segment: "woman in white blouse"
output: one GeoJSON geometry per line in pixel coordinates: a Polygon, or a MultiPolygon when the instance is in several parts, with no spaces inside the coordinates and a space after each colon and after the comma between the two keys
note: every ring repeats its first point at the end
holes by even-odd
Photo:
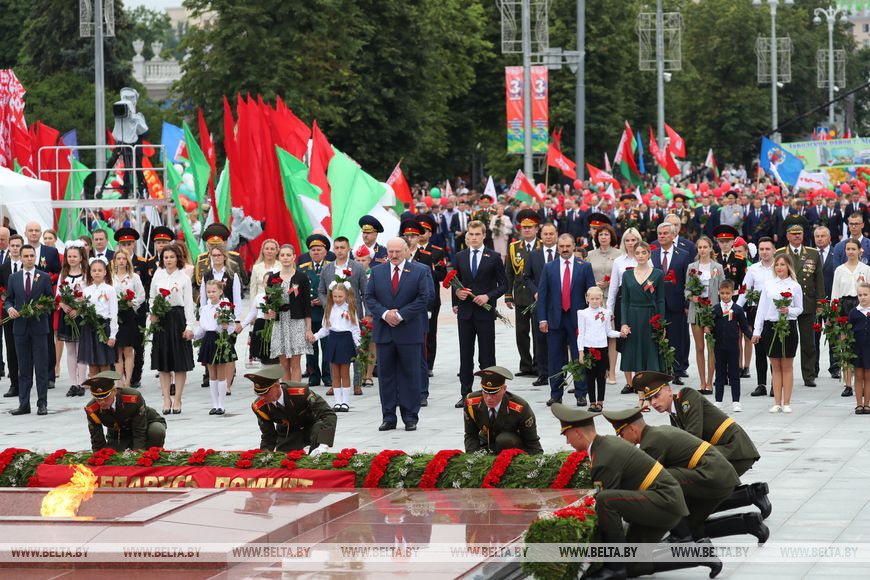
{"type": "Polygon", "coordinates": [[[274,239],[270,239],[264,240],[261,246],[260,256],[252,268],[250,279],[250,296],[255,297],[266,288],[263,283],[264,276],[268,272],[275,272],[280,271],[281,266],[277,259],[279,248],[278,242],[274,239]]]}
{"type": "Polygon", "coordinates": [[[122,385],[129,388],[134,364],[134,348],[141,342],[142,338],[137,320],[136,311],[145,300],[145,291],[139,275],[133,271],[131,257],[120,245],[115,251],[112,261],[112,278],[119,304],[118,319],[119,330],[116,338],[117,358],[115,369],[122,377],[122,385]],[[128,300],[128,294],[132,295],[132,299],[128,300]],[[123,302],[125,307],[120,307],[123,302]]]}
{"type": "MultiPolygon", "coordinates": [[[[626,270],[637,266],[637,262],[634,256],[636,246],[643,239],[636,228],[629,228],[623,233],[620,245],[621,256],[614,260],[608,289],[606,308],[614,315],[614,326],[618,329],[622,327],[621,312],[621,287],[623,276],[626,270]]],[[[634,372],[624,372],[626,382],[620,394],[629,394],[635,392],[631,385],[634,372]]],[[[616,352],[609,353],[610,363],[613,373],[610,380],[615,382],[616,352]]],[[[615,351],[621,352],[625,339],[621,338],[616,341],[615,351]]]]}
{"type": "Polygon", "coordinates": [[[91,258],[88,270],[88,283],[83,290],[83,299],[92,306],[97,314],[97,324],[85,323],[81,325],[78,353],[78,362],[89,365],[89,376],[111,369],[117,360],[115,349],[116,336],[118,331],[118,308],[117,299],[107,262],[102,258],[91,258]],[[100,340],[101,329],[107,340],[100,340]]]}
{"type": "MultiPolygon", "coordinates": [[[[848,316],[849,312],[858,305],[857,290],[859,283],[870,282],[870,267],[860,261],[862,250],[859,242],[851,238],[845,242],[845,252],[847,261],[835,269],[831,294],[831,299],[839,299],[840,311],[844,316],[848,316]]],[[[852,369],[847,367],[843,375],[845,387],[850,388],[852,384],[852,369]]]]}
{"type": "Polygon", "coordinates": [[[153,276],[150,289],[149,306],[151,308],[150,325],[158,324],[160,328],[153,335],[151,355],[151,368],[158,371],[163,395],[163,414],[179,414],[182,410],[181,399],[186,379],[186,373],[194,368],[192,346],[191,342],[196,321],[192,294],[191,279],[183,270],[184,262],[181,252],[175,246],[167,245],[160,253],[159,267],[153,276]],[[158,295],[164,296],[171,308],[162,318],[153,313],[155,300],[158,295]],[[170,400],[171,373],[175,372],[175,384],[176,388],[174,400],[170,400]]]}
{"type": "Polygon", "coordinates": [[[771,413],[791,413],[790,401],[793,387],[793,364],[798,342],[798,337],[796,320],[803,310],[803,293],[800,285],[797,281],[790,259],[787,255],[780,255],[775,258],[773,266],[774,272],[773,279],[766,284],[761,293],[753,331],[752,344],[761,343],[770,361],[772,369],[772,385],[775,403],[770,409],[771,413]],[[788,333],[784,340],[775,335],[774,328],[781,314],[788,320],[788,333]],[[773,301],[784,299],[786,293],[791,295],[789,305],[778,308],[773,301]]]}
{"type": "Polygon", "coordinates": [[[720,282],[725,279],[722,265],[715,261],[715,255],[711,238],[702,235],[697,241],[697,260],[688,265],[686,281],[693,274],[699,278],[703,286],[703,290],[700,296],[695,296],[686,288],[685,295],[689,302],[688,315],[700,378],[700,393],[709,395],[713,393],[714,363],[713,348],[709,348],[705,358],[705,346],[707,342],[704,335],[703,325],[698,324],[697,319],[698,304],[701,299],[706,299],[714,304],[719,300],[718,295],[720,282]]]}

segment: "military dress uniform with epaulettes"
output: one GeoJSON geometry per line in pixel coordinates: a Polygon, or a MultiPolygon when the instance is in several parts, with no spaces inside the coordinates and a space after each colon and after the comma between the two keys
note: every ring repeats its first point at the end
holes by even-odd
{"type": "Polygon", "coordinates": [[[536,419],[528,402],[507,390],[492,422],[489,408],[483,400],[483,391],[478,390],[471,393],[466,398],[466,404],[464,408],[465,440],[465,452],[470,453],[483,450],[490,454],[497,454],[506,449],[518,448],[531,455],[544,453],[537,431],[536,419]]]}
{"type": "MultiPolygon", "coordinates": [[[[538,376],[535,362],[537,355],[536,350],[530,337],[533,333],[533,312],[524,313],[534,301],[534,296],[523,280],[523,274],[526,257],[529,253],[525,240],[520,239],[511,243],[508,249],[508,265],[506,269],[507,283],[506,302],[514,305],[515,315],[515,335],[519,358],[519,370],[521,375],[538,376]]],[[[538,239],[531,242],[532,251],[542,248],[542,242],[538,239]]]]}
{"type": "MultiPolygon", "coordinates": [[[[332,386],[330,363],[324,361],[321,365],[322,352],[326,351],[329,340],[328,336],[314,342],[312,355],[306,355],[306,368],[310,370],[309,381],[309,386],[318,386],[322,383],[327,386],[332,386]]],[[[318,291],[322,268],[331,262],[325,259],[318,264],[309,259],[298,264],[297,269],[308,277],[310,285],[310,300],[313,301],[319,298],[318,291]]],[[[325,304],[317,305],[311,304],[311,329],[313,334],[321,329],[324,313],[325,304]]],[[[329,253],[330,245],[328,238],[320,234],[313,234],[305,241],[309,248],[314,244],[323,245],[329,253]]]]}
{"type": "Polygon", "coordinates": [[[166,421],[155,410],[147,406],[140,392],[130,388],[114,388],[114,381],[121,376],[111,370],[89,378],[84,384],[90,387],[93,398],[85,407],[92,448],[94,452],[107,447],[113,448],[117,451],[147,449],[151,447],[163,447],[166,433],[166,421]],[[109,396],[114,389],[116,398],[113,405],[106,409],[101,409],[98,400],[109,396]]]}
{"type": "Polygon", "coordinates": [[[281,382],[281,398],[271,405],[261,398],[252,403],[252,409],[256,416],[261,433],[260,449],[287,452],[302,449],[306,447],[316,448],[320,445],[332,446],[334,440],[337,418],[332,408],[325,400],[305,386],[291,386],[281,382]]]}

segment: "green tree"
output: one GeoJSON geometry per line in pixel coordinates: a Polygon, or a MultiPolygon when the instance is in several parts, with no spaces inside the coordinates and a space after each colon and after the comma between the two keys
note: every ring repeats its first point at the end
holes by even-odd
{"type": "Polygon", "coordinates": [[[16,67],[22,44],[21,33],[23,24],[30,16],[31,1],[27,0],[0,0],[0,49],[0,69],[16,67]]]}

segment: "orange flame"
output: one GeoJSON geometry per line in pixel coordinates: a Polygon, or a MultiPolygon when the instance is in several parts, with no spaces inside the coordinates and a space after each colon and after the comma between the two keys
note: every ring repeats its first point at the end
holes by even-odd
{"type": "Polygon", "coordinates": [[[74,472],[70,481],[48,492],[43,499],[40,512],[42,517],[75,517],[82,502],[91,498],[96,486],[97,478],[90,469],[83,465],[78,464],[73,466],[74,472]]]}

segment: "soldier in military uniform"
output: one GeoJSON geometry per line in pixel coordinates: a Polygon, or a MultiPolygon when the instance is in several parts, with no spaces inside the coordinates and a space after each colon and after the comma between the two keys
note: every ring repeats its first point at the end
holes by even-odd
{"type": "Polygon", "coordinates": [[[815,387],[817,351],[815,345],[815,336],[813,327],[819,306],[818,301],[826,297],[823,272],[819,251],[803,244],[804,230],[809,226],[806,218],[801,215],[790,215],[784,222],[788,244],[776,251],[775,256],[787,253],[796,274],[796,278],[803,291],[803,312],[798,316],[797,323],[800,340],[801,373],[805,387],[815,387]]]}
{"type": "Polygon", "coordinates": [[[294,382],[279,382],[284,373],[282,365],[271,365],[262,368],[256,372],[244,375],[252,382],[257,399],[252,404],[252,409],[257,418],[261,433],[260,449],[285,452],[308,448],[311,455],[316,455],[323,451],[320,446],[332,446],[337,422],[336,414],[327,402],[307,387],[304,383],[294,382]]]}
{"type": "Polygon", "coordinates": [[[635,445],[654,459],[660,462],[681,486],[690,515],[671,532],[675,541],[697,541],[703,538],[752,533],[762,545],[769,538],[769,530],[758,513],[753,512],[707,520],[723,501],[729,498],[740,481],[734,468],[716,447],[681,429],[671,426],[650,426],[646,424],[640,407],[620,410],[604,410],[603,415],[613,426],[618,436],[635,445]]]}
{"type": "Polygon", "coordinates": [[[745,247],[743,246],[739,249],[734,247],[735,240],[739,235],[738,230],[732,226],[723,224],[716,227],[713,232],[720,251],[719,262],[723,267],[725,278],[733,281],[737,289],[741,288],[746,273],[747,265],[746,260],[745,247]]]}
{"type": "MultiPolygon", "coordinates": [[[[760,458],[759,452],[746,432],[732,419],[696,390],[690,387],[684,387],[675,395],[669,383],[673,378],[667,374],[651,371],[643,371],[635,375],[632,385],[644,400],[648,401],[655,410],[661,413],[668,413],[671,425],[684,430],[716,447],[732,465],[740,477],[760,458]]],[[[759,482],[748,485],[741,485],[737,487],[731,497],[718,507],[720,511],[755,504],[760,510],[763,519],[770,514],[772,507],[767,496],[769,490],[766,483],[759,482]]]]}
{"type": "Polygon", "coordinates": [[[166,433],[166,421],[155,410],[147,406],[139,391],[131,388],[115,388],[115,382],[121,379],[121,375],[114,371],[104,371],[84,381],[83,385],[88,386],[93,398],[85,408],[93,452],[110,446],[117,451],[148,449],[152,447],[163,447],[166,433]]]}
{"type": "MultiPolygon", "coordinates": [[[[195,259],[192,286],[194,302],[199,303],[199,293],[204,274],[211,269],[210,258],[210,253],[213,246],[221,243],[225,244],[230,236],[230,230],[226,225],[216,222],[206,227],[202,234],[202,240],[206,242],[206,250],[195,259]]],[[[228,251],[229,258],[233,263],[234,270],[239,275],[243,295],[248,285],[249,281],[244,261],[236,251],[228,251]]]]}
{"type": "MultiPolygon", "coordinates": [[[[320,330],[324,314],[324,307],[319,298],[318,291],[322,267],[329,263],[327,256],[331,245],[329,239],[321,234],[312,234],[306,240],[306,244],[309,250],[307,259],[298,263],[298,270],[308,277],[311,289],[311,329],[314,334],[320,330]]],[[[321,351],[326,351],[329,338],[326,337],[313,344],[314,355],[306,355],[306,367],[310,370],[308,386],[319,386],[322,381],[325,386],[332,387],[330,364],[325,361],[321,367],[321,351]]]]}
{"type": "MultiPolygon", "coordinates": [[[[616,436],[601,436],[596,433],[594,419],[598,414],[556,403],[551,406],[552,413],[561,422],[561,431],[568,443],[578,451],[586,451],[589,455],[592,479],[597,490],[595,508],[602,543],[657,543],[689,513],[679,482],[660,463],[639,449],[616,436]],[[623,520],[628,523],[627,533],[623,527],[623,520]]],[[[711,568],[710,576],[715,578],[723,564],[717,559],[700,562],[656,562],[657,552],[652,552],[652,562],[607,562],[601,573],[590,578],[624,578],[703,565],[711,568]]]]}
{"type": "Polygon", "coordinates": [[[537,354],[530,337],[533,333],[532,326],[533,312],[525,312],[534,301],[534,297],[523,278],[526,256],[542,247],[542,243],[537,237],[539,218],[538,213],[531,209],[524,209],[517,213],[517,222],[520,228],[521,239],[512,242],[508,249],[509,262],[506,269],[507,279],[507,290],[504,301],[509,309],[516,307],[515,318],[515,337],[520,360],[518,376],[538,376],[535,361],[537,354]]]}
{"type": "Polygon", "coordinates": [[[421,251],[424,255],[428,254],[431,263],[433,280],[435,290],[426,342],[426,353],[425,360],[427,364],[429,378],[433,375],[434,363],[437,350],[437,325],[441,307],[440,286],[446,276],[446,250],[442,247],[431,243],[432,234],[437,228],[437,224],[433,216],[427,213],[418,215],[417,220],[422,228],[418,242],[421,251]]]}
{"type": "Polygon", "coordinates": [[[637,198],[632,193],[627,193],[620,196],[621,205],[616,220],[620,236],[627,230],[631,228],[636,228],[644,236],[648,230],[648,225],[638,207],[637,206],[637,198]]]}
{"type": "Polygon", "coordinates": [[[465,452],[470,453],[485,449],[489,454],[497,454],[506,449],[521,449],[529,454],[542,454],[543,450],[537,433],[535,416],[529,404],[522,398],[506,390],[506,380],[513,380],[513,374],[503,367],[491,366],[474,374],[481,377],[481,390],[472,392],[466,397],[464,411],[465,439],[465,452]]]}
{"type": "Polygon", "coordinates": [[[380,246],[377,242],[377,236],[384,231],[382,224],[374,216],[366,215],[360,218],[358,223],[361,228],[363,243],[369,251],[372,258],[373,265],[387,261],[387,251],[385,247],[380,246]]]}

